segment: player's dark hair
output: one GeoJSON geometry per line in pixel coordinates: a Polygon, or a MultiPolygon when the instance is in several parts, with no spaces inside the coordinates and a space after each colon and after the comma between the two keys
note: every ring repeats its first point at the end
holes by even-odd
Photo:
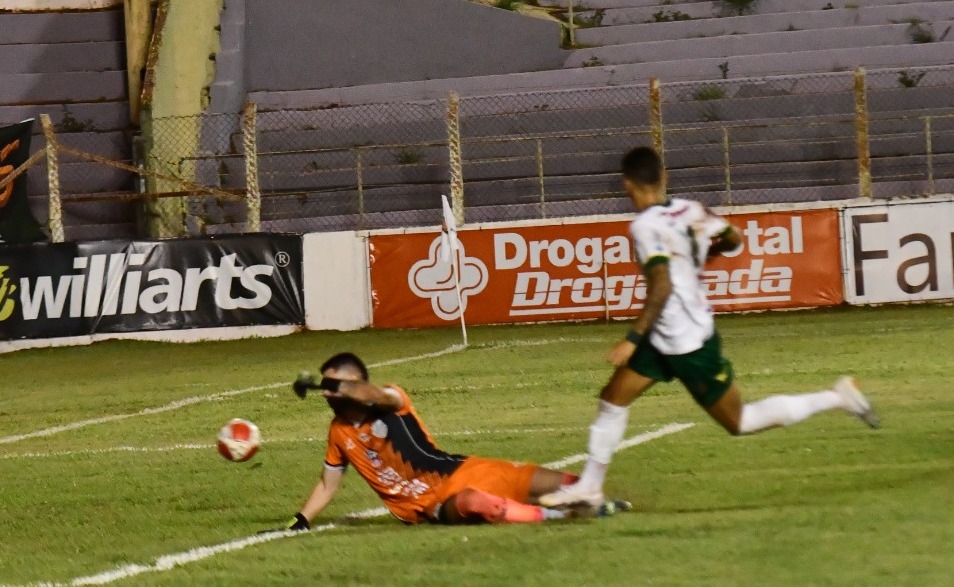
{"type": "Polygon", "coordinates": [[[663,163],[661,157],[650,147],[641,146],[631,150],[622,158],[621,170],[624,177],[632,182],[643,185],[656,186],[662,181],[663,171],[663,163]]]}
{"type": "Polygon", "coordinates": [[[360,374],[363,380],[367,381],[369,377],[368,369],[362,360],[356,354],[349,352],[345,352],[334,355],[330,358],[321,366],[320,371],[323,372],[329,369],[337,370],[343,368],[351,368],[357,370],[360,374]]]}

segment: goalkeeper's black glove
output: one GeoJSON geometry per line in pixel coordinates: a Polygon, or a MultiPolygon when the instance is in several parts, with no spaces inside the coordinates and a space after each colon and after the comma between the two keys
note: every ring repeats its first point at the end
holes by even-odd
{"type": "Polygon", "coordinates": [[[306,371],[301,371],[293,384],[293,389],[296,395],[301,399],[305,399],[309,389],[319,389],[318,384],[315,379],[314,375],[306,371]]]}
{"type": "Polygon", "coordinates": [[[293,531],[303,531],[310,530],[310,522],[299,512],[281,528],[260,531],[259,534],[263,534],[276,532],[293,531]]]}
{"type": "Polygon", "coordinates": [[[286,530],[299,531],[306,530],[310,530],[310,524],[303,514],[299,512],[286,524],[286,530]]]}
{"type": "Polygon", "coordinates": [[[315,376],[303,370],[298,376],[296,380],[293,384],[293,389],[299,398],[304,399],[309,389],[321,389],[334,392],[338,391],[342,381],[338,379],[323,377],[321,381],[316,383],[315,376]]]}

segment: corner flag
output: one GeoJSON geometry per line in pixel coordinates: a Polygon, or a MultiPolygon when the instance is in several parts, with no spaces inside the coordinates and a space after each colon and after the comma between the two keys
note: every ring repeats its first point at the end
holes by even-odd
{"type": "Polygon", "coordinates": [[[442,213],[441,260],[446,263],[451,262],[458,302],[464,347],[468,346],[468,340],[464,315],[464,307],[460,285],[460,273],[457,240],[457,227],[455,218],[446,196],[442,194],[442,213]]]}

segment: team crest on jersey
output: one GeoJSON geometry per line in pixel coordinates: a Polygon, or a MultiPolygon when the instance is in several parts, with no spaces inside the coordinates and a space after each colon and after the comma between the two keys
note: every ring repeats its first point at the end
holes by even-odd
{"type": "Polygon", "coordinates": [[[348,438],[345,443],[345,448],[350,451],[356,447],[356,445],[352,439],[348,438]]]}
{"type": "Polygon", "coordinates": [[[360,432],[358,437],[361,442],[365,443],[369,442],[371,438],[369,434],[365,432],[360,432]]]}
{"type": "Polygon", "coordinates": [[[374,437],[383,439],[387,437],[388,431],[388,427],[382,420],[377,420],[372,423],[371,432],[374,437]]]}

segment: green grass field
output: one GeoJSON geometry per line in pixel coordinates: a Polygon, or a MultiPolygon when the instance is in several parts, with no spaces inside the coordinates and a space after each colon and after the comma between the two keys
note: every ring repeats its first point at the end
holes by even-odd
{"type": "MultiPolygon", "coordinates": [[[[677,385],[659,385],[633,406],[628,436],[680,421],[697,425],[618,453],[606,489],[635,503],[635,512],[607,519],[532,526],[465,527],[405,526],[390,518],[375,518],[261,544],[164,571],[143,573],[117,584],[202,585],[951,585],[954,561],[954,309],[942,305],[719,317],[725,345],[746,398],[824,389],[841,373],[854,373],[877,407],[884,427],[875,432],[845,414],[824,414],[794,427],[744,438],[726,436],[677,385]]],[[[0,584],[63,583],[132,563],[152,566],[158,557],[247,537],[289,519],[307,495],[321,469],[329,411],[321,398],[296,399],[288,386],[257,390],[22,440],[12,437],[78,421],[137,412],[187,398],[290,381],[301,368],[314,368],[333,351],[354,350],[372,363],[437,351],[457,342],[459,332],[452,329],[392,332],[310,333],[278,339],[180,345],[115,341],[88,347],[25,351],[0,358],[0,584]],[[252,462],[226,463],[211,446],[218,428],[234,416],[258,423],[266,442],[252,462]],[[116,451],[116,447],[169,448],[163,451],[116,451]]],[[[372,369],[372,380],[403,384],[443,449],[542,463],[584,451],[596,393],[611,373],[602,356],[626,326],[587,324],[473,328],[469,351],[372,369]]],[[[353,471],[323,518],[331,519],[380,504],[353,471]]]]}

